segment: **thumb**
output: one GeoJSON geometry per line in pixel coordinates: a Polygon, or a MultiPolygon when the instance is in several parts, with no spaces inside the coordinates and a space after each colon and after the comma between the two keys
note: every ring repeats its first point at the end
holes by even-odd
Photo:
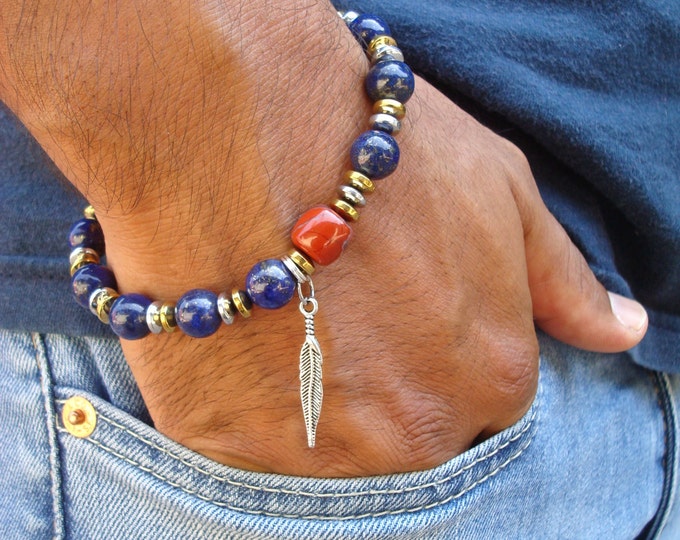
{"type": "Polygon", "coordinates": [[[535,211],[529,223],[525,222],[525,241],[529,284],[532,300],[534,317],[538,326],[553,337],[573,346],[597,352],[619,352],[635,346],[644,336],[648,322],[646,311],[639,303],[606,290],[597,280],[581,254],[558,222],[541,202],[534,206],[535,211]]]}

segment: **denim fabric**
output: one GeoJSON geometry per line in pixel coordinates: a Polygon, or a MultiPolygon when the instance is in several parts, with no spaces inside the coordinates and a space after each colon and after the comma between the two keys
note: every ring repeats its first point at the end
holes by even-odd
{"type": "Polygon", "coordinates": [[[631,361],[629,355],[598,355],[577,351],[542,336],[541,389],[531,409],[519,423],[449,462],[431,470],[390,476],[349,479],[313,479],[247,472],[217,464],[165,438],[151,427],[143,403],[115,340],[20,333],[0,331],[0,471],[0,538],[176,539],[205,538],[385,538],[633,538],[642,533],[653,535],[665,524],[665,538],[678,538],[678,509],[674,507],[678,465],[675,405],[680,394],[680,378],[647,371],[631,361]],[[75,395],[87,398],[97,410],[97,427],[87,439],[76,438],[65,429],[60,414],[65,400],[75,395]]]}

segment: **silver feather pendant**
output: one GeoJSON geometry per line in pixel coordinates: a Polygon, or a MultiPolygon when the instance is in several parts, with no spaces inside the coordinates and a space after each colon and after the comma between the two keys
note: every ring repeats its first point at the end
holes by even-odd
{"type": "Polygon", "coordinates": [[[318,303],[314,297],[313,285],[311,285],[311,292],[309,296],[303,296],[301,285],[299,283],[298,290],[301,300],[299,308],[305,318],[306,336],[300,352],[300,362],[299,366],[300,374],[300,394],[309,448],[313,448],[315,444],[316,432],[321,409],[323,396],[322,377],[322,368],[323,358],[319,343],[315,336],[314,325],[314,317],[318,310],[318,303]]]}

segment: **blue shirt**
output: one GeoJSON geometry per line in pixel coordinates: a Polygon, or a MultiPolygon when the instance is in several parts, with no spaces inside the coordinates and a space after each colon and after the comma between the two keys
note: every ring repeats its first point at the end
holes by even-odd
{"type": "MultiPolygon", "coordinates": [[[[411,67],[489,127],[515,143],[526,153],[545,202],[585,255],[596,275],[608,289],[637,298],[650,312],[650,328],[643,342],[633,351],[634,359],[644,366],[667,371],[680,371],[680,114],[680,4],[675,0],[602,2],[555,0],[477,0],[435,1],[395,0],[336,2],[337,7],[378,14],[389,22],[411,67]]],[[[73,301],[69,292],[67,231],[85,204],[23,128],[0,103],[0,328],[80,335],[109,335],[107,328],[73,301]]]]}

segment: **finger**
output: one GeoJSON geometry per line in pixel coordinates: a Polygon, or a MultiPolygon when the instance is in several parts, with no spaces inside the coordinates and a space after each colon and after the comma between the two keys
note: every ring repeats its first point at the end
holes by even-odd
{"type": "Polygon", "coordinates": [[[558,222],[542,203],[535,205],[533,218],[525,230],[525,239],[529,284],[532,300],[534,317],[538,326],[552,336],[568,344],[581,348],[598,352],[616,352],[626,350],[637,344],[645,334],[648,321],[646,311],[639,303],[607,291],[597,280],[581,254],[558,222]]]}

